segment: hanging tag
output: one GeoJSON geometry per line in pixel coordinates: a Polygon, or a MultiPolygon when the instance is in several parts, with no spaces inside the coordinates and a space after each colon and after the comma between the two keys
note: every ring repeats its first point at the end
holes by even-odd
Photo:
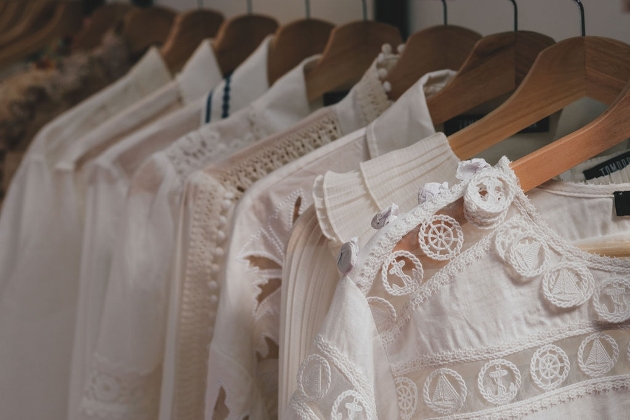
{"type": "Polygon", "coordinates": [[[626,152],[591,168],[583,171],[586,180],[590,180],[596,178],[609,175],[613,173],[623,169],[629,165],[630,165],[630,152],[626,152]]]}
{"type": "Polygon", "coordinates": [[[615,210],[618,217],[630,216],[630,191],[618,191],[614,192],[615,204],[615,210]]]}

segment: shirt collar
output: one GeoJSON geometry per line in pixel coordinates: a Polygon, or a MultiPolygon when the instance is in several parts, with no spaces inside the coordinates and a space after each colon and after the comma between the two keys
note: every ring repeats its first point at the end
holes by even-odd
{"type": "Polygon", "coordinates": [[[221,82],[222,75],[211,44],[211,40],[203,40],[177,76],[177,80],[182,100],[185,105],[195,101],[205,93],[221,82]]]}
{"type": "Polygon", "coordinates": [[[165,85],[173,79],[165,62],[161,56],[157,48],[151,47],[129,72],[129,76],[132,78],[144,95],[146,95],[165,85]]]}
{"type": "Polygon", "coordinates": [[[207,95],[206,102],[202,114],[202,123],[205,124],[226,118],[233,113],[245,107],[266,92],[269,88],[267,69],[267,63],[270,43],[273,37],[269,35],[261,44],[232,74],[227,77],[207,95]]]}

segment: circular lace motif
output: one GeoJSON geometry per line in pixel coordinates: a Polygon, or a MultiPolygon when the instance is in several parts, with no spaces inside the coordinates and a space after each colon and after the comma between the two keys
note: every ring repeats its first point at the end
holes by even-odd
{"type": "Polygon", "coordinates": [[[343,392],[334,402],[331,412],[331,418],[334,420],[356,420],[363,419],[370,420],[374,418],[374,417],[369,409],[366,399],[359,393],[353,390],[349,390],[343,392]]]}
{"type": "Polygon", "coordinates": [[[420,260],[414,255],[407,251],[402,250],[391,253],[383,265],[381,272],[382,283],[387,292],[394,296],[403,296],[411,294],[420,284],[423,278],[423,269],[420,260]],[[403,287],[389,282],[389,274],[402,279],[403,287]],[[413,266],[411,272],[411,276],[405,273],[403,269],[406,265],[406,261],[402,259],[410,261],[413,266]]]}
{"type": "Polygon", "coordinates": [[[496,405],[500,405],[508,403],[515,398],[521,385],[521,375],[516,365],[504,359],[498,359],[486,363],[481,370],[478,376],[478,385],[480,392],[485,399],[489,402],[496,405]]]}
{"type": "Polygon", "coordinates": [[[311,402],[319,400],[327,394],[331,385],[331,371],[329,363],[321,356],[315,354],[307,357],[300,366],[298,374],[298,387],[304,400],[311,402]]]}
{"type": "Polygon", "coordinates": [[[478,171],[467,187],[464,199],[464,214],[469,222],[479,228],[484,229],[488,229],[493,227],[505,217],[514,197],[514,193],[507,179],[493,170],[478,171]]]}
{"type": "Polygon", "coordinates": [[[396,311],[393,305],[385,299],[378,297],[368,297],[367,301],[369,305],[376,324],[379,330],[388,330],[396,323],[397,317],[396,311]]]}
{"type": "Polygon", "coordinates": [[[400,377],[395,380],[397,388],[398,405],[399,405],[400,414],[403,420],[410,420],[417,410],[418,396],[418,390],[416,384],[408,378],[404,377],[400,377]]]}
{"type": "Polygon", "coordinates": [[[508,261],[517,273],[524,277],[532,278],[540,275],[547,269],[550,258],[550,251],[548,245],[534,235],[533,232],[522,234],[510,245],[507,257],[508,261]]]}
{"type": "Polygon", "coordinates": [[[435,215],[421,224],[419,232],[419,244],[425,255],[435,260],[442,261],[450,260],[460,253],[464,242],[464,236],[460,225],[454,218],[444,215],[435,215]]]}
{"type": "Polygon", "coordinates": [[[609,372],[617,362],[619,354],[619,347],[615,340],[610,336],[604,333],[594,333],[584,339],[581,344],[578,351],[578,362],[581,370],[586,374],[594,378],[602,376],[609,372]]]}
{"type": "Polygon", "coordinates": [[[618,323],[623,322],[630,319],[630,280],[618,277],[615,277],[600,284],[595,292],[593,296],[593,304],[598,315],[604,320],[609,322],[618,323]]]}
{"type": "Polygon", "coordinates": [[[425,381],[423,389],[423,398],[428,407],[437,412],[445,415],[453,413],[461,409],[466,399],[467,393],[466,385],[462,377],[456,371],[446,368],[441,368],[431,373],[425,381]]]}
{"type": "Polygon", "coordinates": [[[562,262],[545,273],[543,280],[543,291],[546,298],[554,305],[561,308],[569,308],[581,305],[589,299],[593,295],[594,285],[594,280],[590,271],[581,264],[568,262],[562,262]]]}
{"type": "Polygon", "coordinates": [[[500,226],[497,230],[495,238],[495,247],[498,254],[504,261],[508,262],[509,252],[511,245],[522,235],[531,232],[529,228],[523,224],[524,222],[520,216],[516,216],[500,226]]]}
{"type": "Polygon", "coordinates": [[[570,369],[570,362],[566,353],[560,347],[550,344],[542,347],[536,351],[531,360],[530,365],[530,370],[532,378],[538,387],[545,391],[550,391],[561,385],[567,379],[570,369]]]}

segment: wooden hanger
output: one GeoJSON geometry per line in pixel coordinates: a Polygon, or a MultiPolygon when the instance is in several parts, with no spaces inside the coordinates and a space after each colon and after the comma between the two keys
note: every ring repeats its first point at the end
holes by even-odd
{"type": "Polygon", "coordinates": [[[147,8],[134,8],[124,16],[124,24],[121,35],[127,42],[131,55],[136,55],[141,54],[150,46],[163,44],[166,40],[175,19],[176,13],[168,8],[154,6],[147,8]]]}
{"type": "Polygon", "coordinates": [[[39,30],[4,47],[0,51],[0,66],[8,64],[38,51],[50,44],[52,40],[73,34],[80,29],[82,18],[82,3],[74,1],[65,1],[56,3],[52,16],[44,21],[39,30]]]}
{"type": "Polygon", "coordinates": [[[107,30],[114,27],[118,21],[122,19],[126,13],[130,11],[132,6],[126,3],[114,2],[116,3],[108,3],[95,10],[89,18],[89,20],[74,38],[72,46],[73,50],[91,50],[99,45],[103,36],[107,30]]]}
{"type": "Polygon", "coordinates": [[[267,16],[250,13],[235,17],[228,20],[222,25],[213,43],[213,48],[218,62],[223,74],[226,75],[234,71],[245,59],[251,55],[267,36],[274,33],[277,29],[279,25],[275,19],[267,16]]]}
{"type": "Polygon", "coordinates": [[[470,54],[481,35],[476,32],[463,27],[448,25],[448,12],[446,1],[442,0],[443,12],[443,25],[428,28],[415,33],[408,38],[405,44],[404,50],[398,61],[389,71],[385,80],[390,83],[391,89],[388,95],[390,99],[397,100],[402,95],[425,74],[444,69],[458,70],[470,54]]]}
{"type": "Polygon", "coordinates": [[[367,9],[365,0],[363,4],[364,20],[341,25],[333,29],[325,49],[321,57],[314,66],[305,71],[308,99],[312,101],[321,97],[328,92],[350,87],[360,79],[379,53],[384,44],[389,44],[395,47],[402,43],[402,38],[398,29],[390,25],[367,20],[367,9]]]}
{"type": "Polygon", "coordinates": [[[26,7],[29,2],[28,0],[8,0],[4,2],[6,6],[0,15],[0,38],[17,24],[16,23],[20,21],[24,13],[26,7]]]}
{"type": "Polygon", "coordinates": [[[10,29],[0,36],[0,47],[7,45],[27,35],[31,32],[40,28],[43,23],[42,18],[49,18],[51,13],[55,9],[55,5],[47,0],[29,0],[24,4],[22,13],[18,21],[14,23],[10,29]]]}
{"type": "Polygon", "coordinates": [[[204,9],[198,9],[181,14],[176,17],[167,39],[160,51],[172,74],[179,72],[196,49],[203,40],[209,38],[213,38],[217,33],[224,20],[224,16],[220,13],[215,11],[204,9]]]}
{"type": "Polygon", "coordinates": [[[428,108],[434,125],[441,124],[461,114],[489,101],[503,96],[514,91],[521,83],[529,71],[540,52],[555,42],[552,38],[538,33],[525,31],[518,31],[518,7],[515,0],[511,0],[514,10],[514,31],[490,35],[479,40],[466,60],[452,81],[427,101],[428,108]]]}
{"type": "Polygon", "coordinates": [[[268,62],[268,71],[269,85],[273,85],[273,83],[285,74],[298,65],[305,59],[313,55],[321,53],[325,48],[334,25],[328,22],[310,18],[310,1],[306,0],[306,19],[295,21],[281,27],[276,32],[270,46],[268,62]]]}

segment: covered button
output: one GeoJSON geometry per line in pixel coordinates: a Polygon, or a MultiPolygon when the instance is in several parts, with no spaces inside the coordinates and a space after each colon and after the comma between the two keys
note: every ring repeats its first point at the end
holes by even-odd
{"type": "Polygon", "coordinates": [[[358,256],[359,249],[358,244],[358,238],[353,238],[342,246],[337,259],[337,265],[340,272],[345,275],[349,273],[356,264],[358,256]]]}
{"type": "Polygon", "coordinates": [[[375,229],[378,230],[385,226],[399,214],[399,206],[394,203],[391,206],[375,215],[371,222],[371,226],[375,229]]]}

